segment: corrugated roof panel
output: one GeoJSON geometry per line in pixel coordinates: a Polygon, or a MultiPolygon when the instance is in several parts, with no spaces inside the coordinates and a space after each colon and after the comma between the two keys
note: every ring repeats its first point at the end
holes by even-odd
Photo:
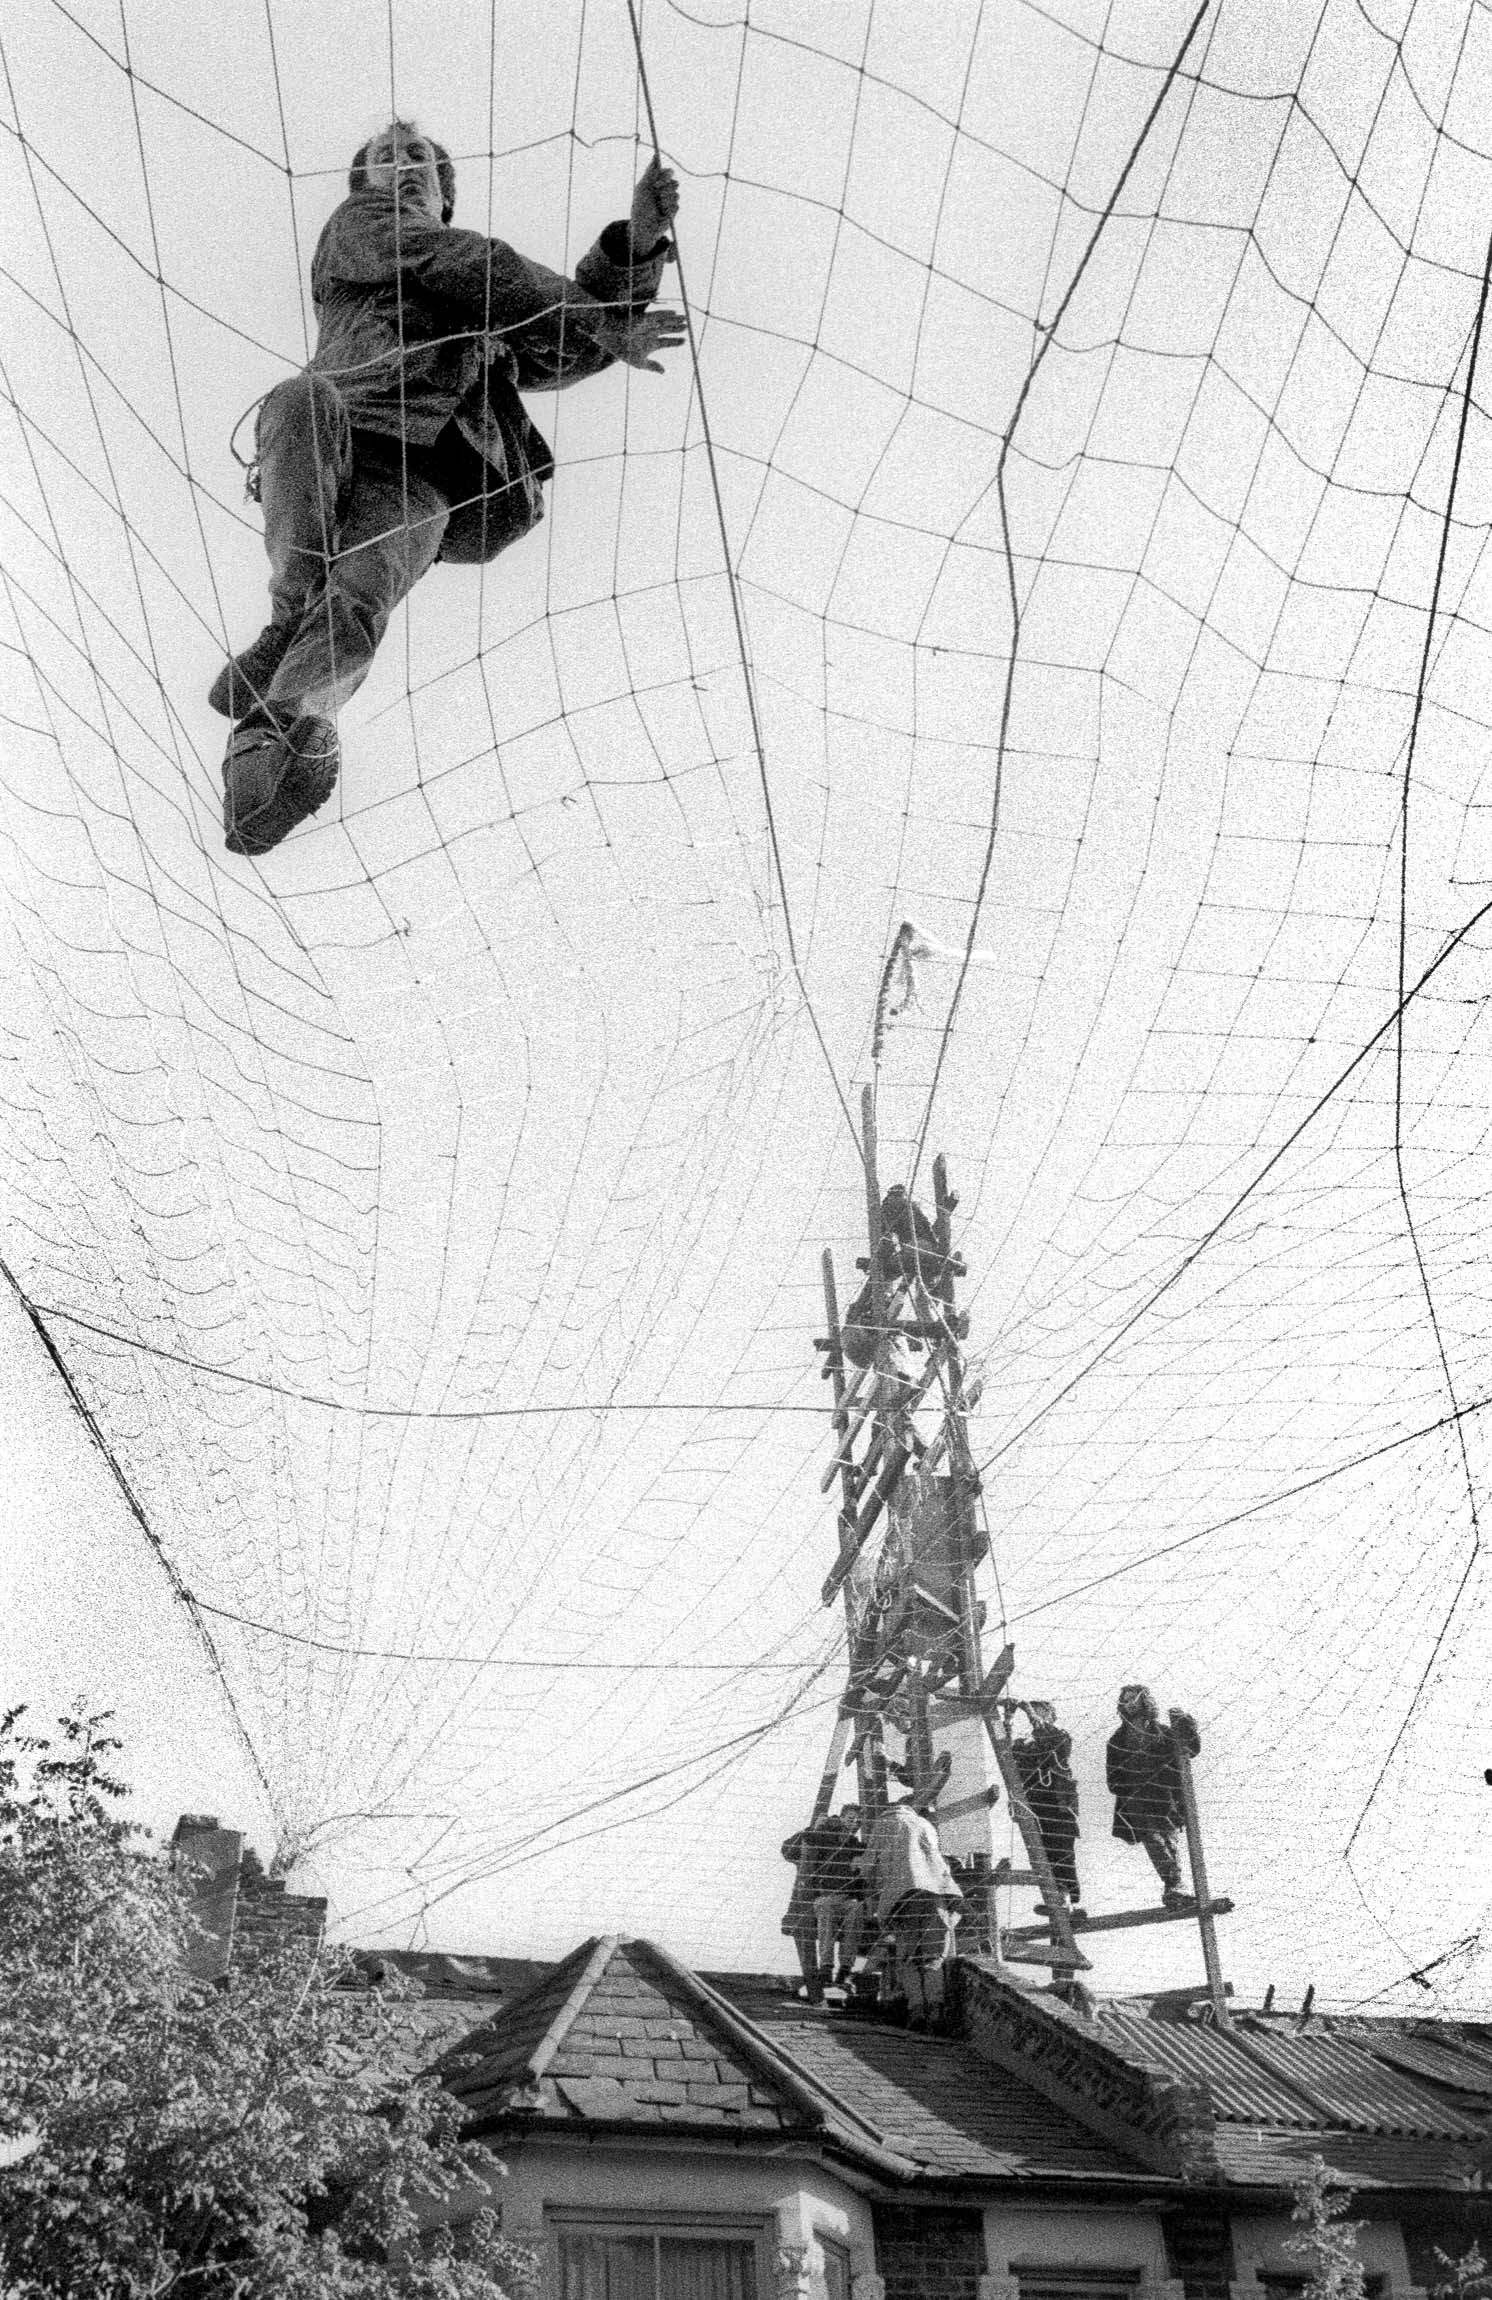
{"type": "Polygon", "coordinates": [[[1224,2033],[1201,2025],[1164,2023],[1104,2009],[1101,2014],[1101,2033],[1129,2057],[1151,2071],[1207,2086],[1217,2116],[1234,2121],[1310,2128],[1317,2122],[1308,2106],[1248,2059],[1224,2033]]]}
{"type": "Polygon", "coordinates": [[[1401,2032],[1375,2033],[1364,2024],[1344,2030],[1344,2025],[1334,2020],[1333,2029],[1346,2034],[1375,2057],[1404,2072],[1474,2098],[1492,2101],[1492,2061],[1459,2046],[1454,2037],[1440,2041],[1401,2032]]]}
{"type": "Polygon", "coordinates": [[[1250,2034],[1249,2045],[1287,2076],[1306,2086],[1328,2111],[1330,2122],[1366,2132],[1409,2134],[1448,2139],[1479,2139],[1484,2130],[1441,2102],[1409,2077],[1350,2039],[1319,2033],[1302,2036],[1250,2034]]]}
{"type": "Polygon", "coordinates": [[[1464,2189],[1476,2161],[1475,2152],[1450,2148],[1443,2142],[1341,2131],[1299,2132],[1226,2124],[1217,2127],[1218,2159],[1226,2179],[1242,2186],[1292,2186],[1313,2156],[1323,2157],[1329,2168],[1356,2191],[1378,2188],[1464,2189]]]}

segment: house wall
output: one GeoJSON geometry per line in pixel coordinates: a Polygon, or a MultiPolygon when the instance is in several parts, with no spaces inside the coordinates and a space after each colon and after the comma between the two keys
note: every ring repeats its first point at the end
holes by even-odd
{"type": "Polygon", "coordinates": [[[984,2254],[981,2213],[976,2209],[931,2209],[926,2206],[877,2206],[873,2214],[877,2268],[886,2300],[980,2300],[984,2254]]]}
{"type": "Polygon", "coordinates": [[[754,2156],[741,2152],[693,2152],[671,2143],[664,2154],[624,2145],[575,2147],[527,2141],[518,2146],[494,2145],[508,2171],[495,2190],[506,2235],[533,2248],[546,2262],[541,2290],[547,2297],[556,2287],[551,2215],[581,2211],[598,2219],[682,2216],[761,2224],[765,2283],[762,2300],[826,2300],[821,2238],[833,2241],[850,2253],[852,2300],[888,2300],[876,2267],[871,2207],[856,2191],[804,2155],[754,2156]]]}
{"type": "Polygon", "coordinates": [[[977,2300],[1020,2300],[1016,2266],[1138,2272],[1137,2300],[1184,2300],[1183,2284],[1171,2278],[1161,2220],[1157,2210],[1067,2210],[1042,2206],[1009,2206],[1002,2204],[985,2211],[984,2239],[987,2265],[977,2300]]]}
{"type": "MultiPolygon", "coordinates": [[[[1234,2213],[1233,2224],[1235,2259],[1234,2300],[1263,2300],[1259,2279],[1262,2271],[1301,2275],[1303,2263],[1285,2250],[1286,2243],[1301,2236],[1301,2228],[1286,2215],[1270,2216],[1234,2213]]],[[[1358,2252],[1366,2274],[1384,2276],[1393,2300],[1407,2300],[1413,2285],[1403,2237],[1396,2221],[1364,2219],[1358,2233],[1358,2252]]],[[[1362,2221],[1362,2201],[1356,2199],[1347,2217],[1362,2221]]]]}

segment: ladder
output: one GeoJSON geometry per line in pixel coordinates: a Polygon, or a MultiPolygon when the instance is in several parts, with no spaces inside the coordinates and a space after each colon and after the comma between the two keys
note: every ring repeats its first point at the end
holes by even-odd
{"type": "Polygon", "coordinates": [[[853,1757],[862,1808],[873,1818],[889,1802],[888,1726],[903,1737],[906,1759],[896,1769],[919,1803],[935,1795],[939,1827],[957,1821],[965,1846],[979,1839],[965,1866],[966,1903],[976,1946],[1000,1963],[1045,1966],[1062,1994],[1091,1966],[1077,1936],[1178,1921],[1198,1924],[1213,2022],[1230,2025],[1214,1922],[1234,1905],[1209,1891],[1195,1789],[1185,1742],[1174,1737],[1193,1890],[1187,1906],[1102,1913],[1073,1922],[1023,1786],[1005,1691],[1015,1664],[1010,1644],[986,1667],[975,1571],[988,1545],[975,1523],[980,1481],[967,1430],[980,1388],[968,1382],[964,1353],[969,1321],[956,1307],[953,1287],[966,1271],[951,1247],[955,1199],[941,1154],[933,1163],[934,1211],[930,1224],[908,1198],[893,1236],[878,1181],[874,1097],[868,1086],[862,1096],[862,1148],[869,1252],[858,1265],[867,1275],[850,1315],[842,1319],[832,1253],[821,1256],[827,1335],[816,1341],[831,1388],[834,1447],[820,1490],[839,1484],[838,1554],[822,1588],[823,1603],[845,1605],[850,1664],[815,1802],[814,1819],[829,1811],[839,1774],[853,1757]],[[993,1788],[948,1802],[941,1794],[956,1735],[966,1744],[971,1720],[981,1729],[1027,1858],[1023,1870],[994,1858],[993,1788]],[[998,1927],[994,1891],[1006,1887],[1035,1890],[1040,1908],[1034,1921],[998,1927]]]}
{"type": "MultiPolygon", "coordinates": [[[[1043,1905],[1039,1940],[1017,1943],[1008,1961],[1042,1962],[1062,1981],[1088,1969],[1021,1783],[1004,1695],[1015,1657],[1008,1645],[987,1671],[974,1571],[987,1546],[975,1523],[980,1482],[968,1438],[968,1416],[979,1394],[967,1384],[964,1350],[968,1320],[955,1308],[954,1283],[966,1273],[950,1241],[955,1199],[942,1155],[934,1163],[934,1214],[930,1224],[908,1200],[910,1236],[888,1237],[878,1176],[873,1094],[867,1086],[862,1097],[862,1144],[869,1249],[854,1331],[874,1337],[870,1363],[856,1366],[847,1355],[832,1254],[822,1260],[827,1335],[817,1342],[832,1389],[833,1454],[822,1489],[839,1480],[838,1555],[822,1589],[825,1605],[844,1597],[850,1666],[814,1808],[815,1819],[828,1811],[839,1772],[853,1749],[862,1807],[873,1817],[888,1803],[887,1726],[901,1732],[914,1799],[927,1799],[949,1768],[951,1731],[976,1720],[986,1740],[1043,1905]]],[[[984,1881],[983,1906],[972,1911],[985,1953],[1003,1955],[993,1910],[993,1798],[976,1793],[952,1805],[939,1800],[938,1821],[964,1820],[984,1842],[968,1866],[984,1881]]]]}

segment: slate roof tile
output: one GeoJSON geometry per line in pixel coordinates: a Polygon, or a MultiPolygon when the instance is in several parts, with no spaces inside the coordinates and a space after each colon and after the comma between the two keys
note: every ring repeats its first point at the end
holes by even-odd
{"type": "Polygon", "coordinates": [[[656,1972],[647,1969],[646,1945],[591,1942],[466,2041],[464,2053],[446,2056],[447,2083],[484,2118],[512,2108],[533,2114],[532,2065],[541,2063],[540,2115],[652,2123],[664,2118],[699,2126],[781,2130],[805,2123],[804,2114],[789,2097],[778,2097],[761,2067],[738,2057],[740,2047],[721,2018],[698,2000],[687,1975],[677,1984],[660,1962],[656,1972]]]}
{"type": "Polygon", "coordinates": [[[710,1982],[772,2042],[780,2043],[796,2063],[881,2134],[886,2146],[935,2172],[975,2177],[1050,2176],[1133,2177],[1140,2167],[1018,2079],[999,2072],[960,2039],[932,2037],[807,2006],[786,1995],[778,1983],[722,1974],[710,1982]]]}
{"type": "Polygon", "coordinates": [[[635,2104],[625,2088],[615,2079],[604,2077],[573,2078],[561,2076],[556,2079],[556,2089],[567,2102],[581,2114],[614,2118],[629,2114],[635,2104]]]}

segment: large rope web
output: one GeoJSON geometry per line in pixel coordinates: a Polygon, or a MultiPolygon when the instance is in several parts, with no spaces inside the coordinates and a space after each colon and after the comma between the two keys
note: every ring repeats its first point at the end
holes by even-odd
{"type": "MultiPolygon", "coordinates": [[[[834,1550],[817,1361],[819,1246],[856,1253],[864,1198],[847,1112],[875,1067],[882,1179],[916,1178],[941,1148],[956,1178],[998,1593],[1027,1689],[1049,1693],[1077,1737],[1088,1869],[1118,1878],[1098,1764],[1119,1682],[1139,1676],[1200,1716],[1212,1869],[1236,1900],[1228,1967],[1240,1989],[1315,1978],[1320,2001],[1485,2003],[1477,1652],[1485,1634],[1487,1023],[1492,894],[1485,360],[1492,54],[1484,11],[1337,0],[1264,27],[1244,5],[944,5],[738,0],[472,11],[442,5],[181,8],[21,0],[4,23],[4,874],[3,1256],[138,1510],[137,1570],[188,1628],[207,1744],[251,1749],[271,1827],[358,1935],[552,1950],[606,1925],[655,1931],[702,1964],[778,1961],[779,1839],[804,1816],[843,1659],[817,1590],[834,1550]],[[257,867],[223,855],[210,677],[262,620],[262,550],[226,442],[244,406],[307,356],[309,253],[357,142],[395,108],[416,114],[456,156],[459,220],[567,267],[626,199],[654,135],[685,183],[679,240],[692,343],[663,380],[620,370],[538,407],[560,465],[545,526],[490,567],[433,572],[346,714],[336,804],[257,867]],[[875,985],[904,919],[919,955],[872,1067],[875,985]]],[[[1099,1978],[1155,1978],[1167,1952],[1137,1945],[1099,1978]]]]}

